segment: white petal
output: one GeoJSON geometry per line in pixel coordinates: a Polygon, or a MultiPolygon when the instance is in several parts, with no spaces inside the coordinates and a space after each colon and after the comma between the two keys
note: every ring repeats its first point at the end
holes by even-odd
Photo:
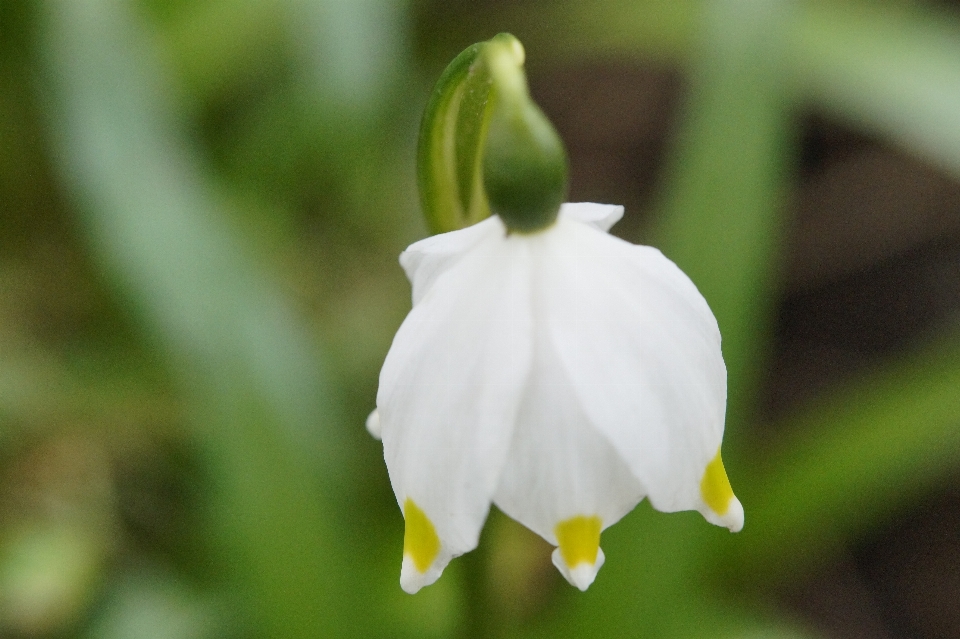
{"type": "Polygon", "coordinates": [[[743,507],[740,501],[734,496],[730,500],[727,506],[727,510],[721,515],[716,513],[708,507],[700,509],[704,516],[709,522],[719,526],[728,528],[732,532],[738,532],[743,529],[745,515],[743,507]]]}
{"type": "MultiPolygon", "coordinates": [[[[530,263],[528,245],[520,238],[494,233],[474,243],[462,254],[448,258],[443,268],[430,273],[430,283],[396,335],[381,372],[377,403],[379,411],[386,464],[397,499],[405,513],[408,498],[425,514],[443,546],[430,569],[442,569],[448,559],[475,547],[505,460],[522,392],[529,374],[531,358],[530,263]]],[[[419,279],[427,262],[422,260],[414,276],[419,279]]]]}
{"type": "Polygon", "coordinates": [[[400,263],[412,285],[412,296],[414,306],[420,301],[439,275],[451,269],[453,265],[479,243],[491,240],[494,236],[505,237],[506,229],[499,217],[492,216],[472,226],[456,231],[435,235],[419,241],[409,246],[400,256],[400,263]]]}
{"type": "Polygon", "coordinates": [[[381,440],[382,437],[380,419],[378,410],[374,409],[367,418],[365,426],[369,433],[374,439],[381,440]]]}
{"type": "Polygon", "coordinates": [[[585,226],[561,221],[548,246],[552,254],[547,260],[554,270],[537,284],[552,311],[536,330],[547,332],[587,419],[614,447],[647,492],[654,507],[665,512],[691,509],[708,510],[701,495],[701,481],[708,463],[716,456],[722,439],[726,394],[726,373],[720,349],[720,334],[712,313],[692,282],[656,249],[633,245],[585,226]]]}
{"type": "Polygon", "coordinates": [[[583,562],[571,568],[567,565],[562,556],[560,549],[558,548],[553,551],[551,557],[553,563],[570,584],[585,592],[595,579],[598,572],[605,562],[605,556],[602,549],[598,549],[597,558],[594,564],[583,562]]]}
{"type": "Polygon", "coordinates": [[[615,205],[591,203],[566,203],[561,206],[559,216],[565,218],[574,220],[591,225],[600,230],[606,232],[623,217],[624,207],[620,205],[615,205]]]}
{"type": "MultiPolygon", "coordinates": [[[[558,546],[557,526],[563,522],[582,517],[599,519],[599,531],[615,523],[634,507],[644,496],[643,488],[616,450],[591,424],[578,399],[570,376],[561,363],[551,338],[546,329],[555,310],[543,287],[552,280],[550,260],[540,259],[550,238],[545,234],[530,238],[534,255],[534,352],[530,380],[518,414],[516,429],[494,502],[506,513],[540,535],[550,543],[558,546]]],[[[577,587],[585,588],[593,580],[600,563],[585,561],[575,566],[559,566],[563,574],[577,587]],[[584,570],[591,574],[586,580],[584,570]]],[[[555,562],[563,563],[562,554],[555,554],[555,562]]]]}
{"type": "Polygon", "coordinates": [[[421,573],[415,564],[413,558],[405,554],[402,560],[400,581],[401,587],[404,591],[410,594],[416,594],[421,588],[431,585],[437,581],[451,558],[450,556],[446,556],[439,560],[433,562],[426,572],[421,573]]]}
{"type": "Polygon", "coordinates": [[[707,520],[716,525],[726,527],[732,532],[738,532],[742,529],[744,522],[744,510],[739,500],[735,497],[718,450],[717,455],[708,465],[701,481],[701,495],[703,502],[701,512],[707,520]]]}
{"type": "Polygon", "coordinates": [[[494,500],[500,509],[554,545],[558,544],[556,528],[559,523],[579,516],[600,518],[602,530],[617,522],[643,498],[645,490],[617,451],[600,432],[592,428],[579,405],[574,390],[558,364],[553,365],[550,375],[546,374],[541,360],[535,365],[528,396],[524,398],[517,420],[517,426],[494,500]]]}

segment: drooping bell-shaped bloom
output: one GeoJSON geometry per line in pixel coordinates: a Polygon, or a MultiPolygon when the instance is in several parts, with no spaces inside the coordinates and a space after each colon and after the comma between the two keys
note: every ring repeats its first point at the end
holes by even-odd
{"type": "Polygon", "coordinates": [[[630,244],[606,233],[622,214],[622,206],[565,203],[554,223],[534,233],[509,232],[497,215],[465,229],[431,237],[411,245],[399,258],[413,286],[413,308],[398,331],[381,372],[376,411],[369,417],[368,430],[382,440],[391,483],[406,522],[400,585],[410,593],[434,582],[451,559],[474,548],[491,503],[556,546],[552,560],[569,582],[585,591],[605,559],[599,545],[601,531],[619,520],[645,497],[660,511],[698,510],[709,522],[737,531],[743,526],[743,508],[732,492],[720,456],[726,401],[726,373],[716,319],[693,283],[655,248],[630,244]]]}

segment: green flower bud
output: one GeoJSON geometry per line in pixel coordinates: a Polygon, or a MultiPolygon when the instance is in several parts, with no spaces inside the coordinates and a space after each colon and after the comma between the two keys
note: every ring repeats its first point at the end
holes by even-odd
{"type": "Polygon", "coordinates": [[[492,81],[491,98],[494,102],[484,151],[483,170],[483,184],[491,211],[498,214],[511,231],[530,233],[549,227],[555,220],[566,195],[568,164],[562,141],[547,118],[530,97],[523,66],[524,56],[522,45],[510,34],[501,34],[487,43],[483,53],[492,81]]]}
{"type": "Polygon", "coordinates": [[[512,232],[534,232],[552,225],[565,198],[567,182],[567,161],[562,142],[545,116],[530,98],[523,66],[525,54],[521,43],[510,34],[502,33],[488,41],[469,46],[449,65],[439,80],[425,109],[418,147],[418,183],[425,216],[432,231],[436,233],[450,231],[476,223],[493,213],[498,214],[512,232]]]}

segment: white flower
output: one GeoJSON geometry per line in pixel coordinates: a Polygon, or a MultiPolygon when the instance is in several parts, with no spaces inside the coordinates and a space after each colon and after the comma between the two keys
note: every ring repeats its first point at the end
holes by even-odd
{"type": "Polygon", "coordinates": [[[376,411],[368,419],[368,430],[382,440],[391,483],[406,520],[401,586],[411,594],[436,580],[451,558],[475,548],[491,503],[556,546],[552,561],[570,583],[585,591],[605,559],[599,544],[601,531],[619,520],[646,496],[659,511],[699,510],[708,521],[738,531],[743,525],[743,509],[730,488],[719,454],[725,415],[726,375],[716,320],[695,285],[655,248],[630,244],[605,233],[622,216],[623,207],[584,203],[563,205],[554,225],[533,234],[509,233],[496,215],[466,229],[431,237],[411,245],[399,259],[413,285],[413,307],[395,337],[381,372],[376,411]]]}

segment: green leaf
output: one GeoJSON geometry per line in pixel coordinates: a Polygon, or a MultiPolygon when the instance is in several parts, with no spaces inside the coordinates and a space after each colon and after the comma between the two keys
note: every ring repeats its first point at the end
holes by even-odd
{"type": "Polygon", "coordinates": [[[188,404],[188,423],[209,467],[210,498],[204,511],[213,550],[218,553],[218,575],[243,596],[244,606],[232,612],[242,622],[253,619],[255,636],[289,639],[327,636],[332,625],[353,636],[379,636],[372,626],[381,620],[366,584],[377,576],[355,557],[342,517],[352,483],[346,456],[345,431],[335,415],[310,338],[290,306],[226,223],[226,213],[202,178],[199,165],[173,119],[166,91],[127,5],[115,0],[51,0],[47,5],[43,47],[53,94],[49,103],[56,158],[80,207],[79,224],[94,256],[117,283],[159,343],[188,404]]]}
{"type": "Polygon", "coordinates": [[[776,429],[789,434],[775,451],[762,451],[763,466],[743,467],[740,495],[749,512],[732,564],[754,584],[793,580],[830,558],[846,540],[882,522],[888,523],[914,500],[946,481],[957,468],[960,452],[960,338],[955,332],[906,358],[811,403],[776,429]]]}
{"type": "MultiPolygon", "coordinates": [[[[793,147],[789,142],[790,114],[780,58],[775,48],[791,15],[790,4],[777,0],[747,7],[735,1],[715,0],[706,4],[700,43],[701,53],[694,67],[686,113],[672,167],[660,229],[661,249],[689,275],[712,307],[723,337],[723,351],[728,371],[729,394],[727,424],[734,432],[749,416],[756,373],[766,343],[772,300],[772,287],[781,229],[780,198],[784,185],[784,170],[793,147]]],[[[736,448],[730,448],[729,462],[736,466],[736,448]]]]}
{"type": "Polygon", "coordinates": [[[789,52],[790,70],[804,97],[861,127],[881,134],[935,162],[956,177],[960,174],[960,26],[955,15],[918,6],[885,4],[883,11],[844,3],[804,3],[793,22],[785,45],[789,52]]]}

